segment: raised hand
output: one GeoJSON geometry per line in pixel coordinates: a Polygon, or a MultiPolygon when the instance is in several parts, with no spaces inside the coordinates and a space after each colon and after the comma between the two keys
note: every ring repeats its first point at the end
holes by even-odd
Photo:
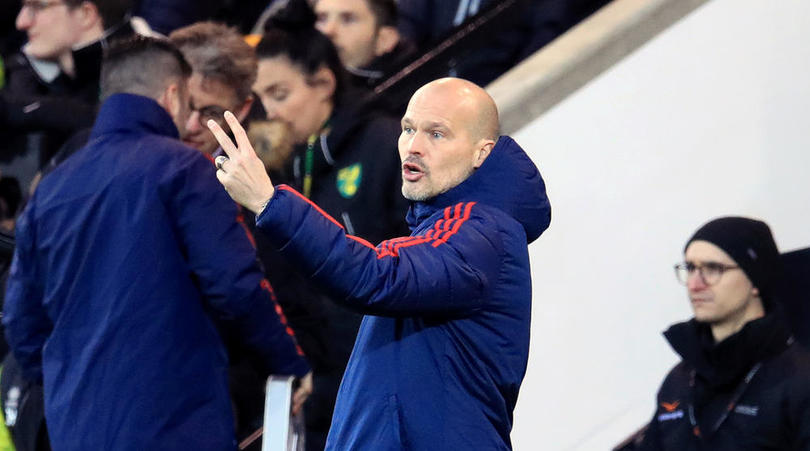
{"type": "Polygon", "coordinates": [[[236,145],[230,138],[224,130],[213,120],[209,120],[207,125],[228,157],[221,156],[216,159],[217,169],[217,177],[228,193],[234,200],[258,215],[264,208],[274,192],[274,187],[266,171],[263,163],[257,156],[247,137],[246,132],[232,112],[226,111],[224,117],[234,135],[236,145]]]}

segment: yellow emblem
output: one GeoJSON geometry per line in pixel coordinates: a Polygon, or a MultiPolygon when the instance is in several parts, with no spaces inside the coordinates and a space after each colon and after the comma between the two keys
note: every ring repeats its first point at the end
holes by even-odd
{"type": "Polygon", "coordinates": [[[337,172],[337,188],[342,197],[347,198],[352,198],[358,191],[362,175],[362,167],[361,163],[356,163],[341,169],[337,172]]]}

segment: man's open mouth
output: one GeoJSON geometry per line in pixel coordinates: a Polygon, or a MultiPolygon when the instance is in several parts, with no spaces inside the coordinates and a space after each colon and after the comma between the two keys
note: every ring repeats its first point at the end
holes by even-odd
{"type": "Polygon", "coordinates": [[[417,164],[409,162],[405,162],[402,166],[403,179],[410,182],[414,182],[420,179],[424,174],[422,167],[417,164]]]}

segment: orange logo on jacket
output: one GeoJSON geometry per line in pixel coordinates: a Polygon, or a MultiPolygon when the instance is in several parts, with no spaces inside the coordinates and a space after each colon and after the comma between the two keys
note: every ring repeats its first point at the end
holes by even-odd
{"type": "Polygon", "coordinates": [[[661,402],[661,407],[662,407],[667,411],[665,412],[670,412],[670,413],[674,411],[679,407],[680,403],[680,401],[675,401],[671,403],[663,402],[661,402]]]}

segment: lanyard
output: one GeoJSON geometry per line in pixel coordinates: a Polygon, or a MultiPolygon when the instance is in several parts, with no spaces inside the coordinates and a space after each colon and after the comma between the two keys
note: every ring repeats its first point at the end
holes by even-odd
{"type": "Polygon", "coordinates": [[[320,136],[329,125],[329,118],[322,125],[318,133],[315,133],[309,136],[305,153],[304,164],[303,187],[303,193],[306,198],[310,198],[312,189],[312,178],[314,159],[314,146],[320,136]]]}
{"type": "Polygon", "coordinates": [[[312,185],[312,177],[314,154],[314,145],[317,139],[318,135],[314,134],[308,138],[306,152],[305,150],[303,185],[303,194],[306,198],[310,198],[312,185]]]}
{"type": "MultiPolygon", "coordinates": [[[[760,361],[749,371],[741,383],[734,392],[730,401],[720,418],[715,423],[710,432],[713,434],[717,432],[729,415],[734,409],[753,378],[762,365],[760,361]]],[[[689,420],[693,430],[693,434],[698,437],[702,437],[702,433],[696,419],[693,400],[688,409],[689,416],[689,420]]],[[[694,393],[696,371],[692,369],[690,381],[690,387],[694,393]]]]}

